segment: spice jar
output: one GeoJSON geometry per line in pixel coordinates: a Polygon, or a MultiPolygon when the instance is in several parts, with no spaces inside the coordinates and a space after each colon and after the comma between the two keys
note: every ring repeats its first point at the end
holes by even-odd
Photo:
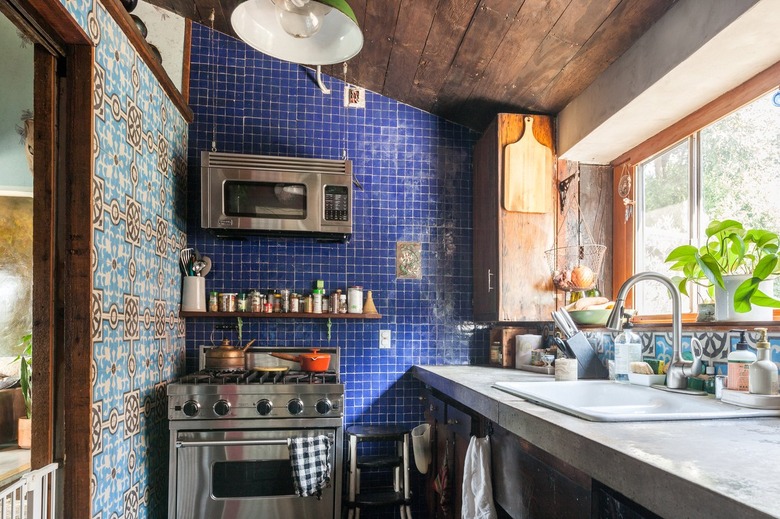
{"type": "Polygon", "coordinates": [[[252,289],[249,293],[249,302],[250,310],[255,313],[262,312],[263,307],[261,298],[261,294],[257,289],[252,289]]]}
{"type": "Polygon", "coordinates": [[[336,314],[334,313],[339,313],[339,305],[341,289],[337,289],[336,291],[332,292],[329,298],[329,302],[330,312],[336,314]]]}
{"type": "Polygon", "coordinates": [[[290,296],[290,312],[297,313],[301,312],[300,311],[300,295],[296,293],[292,293],[290,296]]]}
{"type": "Polygon", "coordinates": [[[218,292],[212,290],[209,294],[209,299],[208,310],[211,312],[215,312],[219,311],[218,298],[218,292]]]}
{"type": "Polygon", "coordinates": [[[347,299],[347,294],[341,293],[340,293],[339,298],[339,313],[345,314],[348,310],[347,299]]]}
{"type": "Polygon", "coordinates": [[[236,312],[236,293],[220,293],[218,297],[219,297],[219,312],[236,312]]]}
{"type": "Polygon", "coordinates": [[[290,291],[287,289],[282,289],[280,293],[281,295],[281,311],[284,313],[290,313],[290,291]]]}
{"type": "Polygon", "coordinates": [[[304,297],[304,313],[312,313],[313,311],[313,299],[311,295],[308,295],[304,297]]]}
{"type": "Polygon", "coordinates": [[[363,290],[361,286],[353,286],[348,288],[348,313],[358,314],[362,313],[363,305],[363,290]]]}
{"type": "Polygon", "coordinates": [[[323,312],[322,301],[323,303],[323,295],[324,289],[317,288],[312,290],[312,295],[313,303],[312,312],[318,314],[323,312]]]}
{"type": "Polygon", "coordinates": [[[244,292],[239,292],[237,298],[237,312],[247,312],[249,304],[247,294],[244,292]]]}

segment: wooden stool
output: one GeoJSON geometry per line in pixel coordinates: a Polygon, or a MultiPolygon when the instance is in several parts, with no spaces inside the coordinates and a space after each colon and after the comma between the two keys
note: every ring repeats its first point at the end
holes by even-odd
{"type": "Polygon", "coordinates": [[[398,505],[401,519],[411,519],[411,492],[409,486],[409,460],[410,428],[394,425],[372,426],[363,426],[355,425],[346,430],[349,446],[349,470],[348,495],[346,503],[348,510],[348,519],[359,519],[361,508],[398,505]],[[360,473],[362,469],[385,470],[392,470],[393,490],[375,490],[360,492],[360,473]],[[395,454],[381,455],[358,456],[357,447],[359,442],[395,442],[395,454]]]}

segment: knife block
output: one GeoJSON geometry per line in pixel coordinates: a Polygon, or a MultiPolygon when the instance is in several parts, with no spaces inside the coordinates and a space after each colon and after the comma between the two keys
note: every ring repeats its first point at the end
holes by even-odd
{"type": "Polygon", "coordinates": [[[578,363],[578,379],[606,379],[610,376],[608,370],[603,364],[596,354],[592,346],[582,332],[579,332],[565,340],[571,353],[573,353],[578,363]]]}

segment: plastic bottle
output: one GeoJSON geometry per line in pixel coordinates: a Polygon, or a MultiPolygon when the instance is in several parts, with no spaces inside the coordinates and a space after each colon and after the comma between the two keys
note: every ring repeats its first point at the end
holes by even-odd
{"type": "Polygon", "coordinates": [[[713,362],[707,364],[705,372],[705,391],[709,394],[715,395],[715,379],[716,373],[715,368],[713,362]]]}
{"type": "Polygon", "coordinates": [[[749,392],[753,394],[774,395],[778,393],[778,373],[777,366],[770,360],[770,344],[767,340],[767,328],[755,328],[760,334],[760,338],[756,345],[757,357],[757,361],[750,365],[749,372],[749,392]]]}
{"type": "Polygon", "coordinates": [[[732,330],[732,332],[740,332],[740,339],[734,350],[730,352],[727,359],[728,363],[727,371],[728,379],[727,389],[743,391],[748,391],[749,387],[749,365],[756,361],[756,355],[748,349],[748,344],[746,341],[746,330],[732,330]]]}
{"type": "Polygon", "coordinates": [[[615,380],[618,382],[628,382],[629,367],[631,362],[642,362],[642,344],[640,336],[631,331],[632,325],[629,319],[626,319],[626,323],[622,332],[614,339],[615,361],[615,380]]]}

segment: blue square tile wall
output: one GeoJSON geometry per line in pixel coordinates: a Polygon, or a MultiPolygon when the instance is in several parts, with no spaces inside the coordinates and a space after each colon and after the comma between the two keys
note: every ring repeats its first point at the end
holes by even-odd
{"type": "MultiPolygon", "coordinates": [[[[212,258],[214,266],[206,281],[206,291],[286,288],[299,292],[311,290],[314,279],[324,279],[327,291],[357,284],[371,290],[382,320],[333,320],[331,340],[323,320],[244,320],[244,334],[267,346],[341,346],[341,376],[346,385],[346,426],[358,423],[418,423],[422,414],[416,398],[419,387],[407,372],[415,364],[460,364],[484,362],[486,336],[472,324],[471,290],[471,174],[472,150],[478,135],[465,128],[368,91],[365,110],[342,107],[344,82],[325,76],[325,83],[334,91],[330,96],[319,92],[310,70],[265,56],[237,40],[193,24],[190,103],[196,115],[189,134],[189,181],[188,244],[212,258]],[[323,244],[307,239],[248,238],[244,241],[219,240],[200,228],[200,151],[211,149],[213,140],[218,151],[283,156],[340,159],[344,151],[353,162],[353,172],[365,190],[354,189],[354,235],[347,244],[323,244]],[[395,280],[395,250],[398,240],[422,243],[423,278],[419,280],[395,280]],[[378,350],[379,329],[392,331],[392,349],[378,350]]],[[[216,319],[190,319],[186,320],[188,369],[195,369],[198,345],[209,344],[216,319]]],[[[215,332],[216,341],[225,332],[215,332]]]]}

